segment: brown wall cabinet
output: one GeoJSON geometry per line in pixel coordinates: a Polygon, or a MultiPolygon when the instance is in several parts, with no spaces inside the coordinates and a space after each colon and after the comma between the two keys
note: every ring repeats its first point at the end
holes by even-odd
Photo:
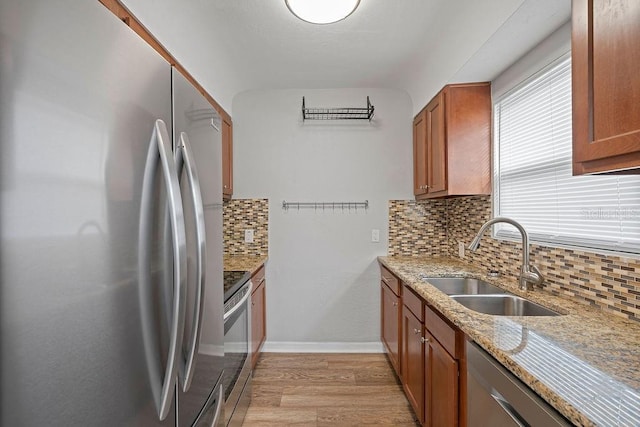
{"type": "Polygon", "coordinates": [[[381,268],[381,340],[391,363],[397,375],[401,377],[401,336],[402,306],[399,283],[398,279],[382,266],[381,268]]]}
{"type": "Polygon", "coordinates": [[[266,291],[265,268],[263,265],[251,278],[254,285],[251,297],[251,333],[252,367],[255,367],[261,353],[261,348],[266,338],[266,291]]]}
{"type": "Polygon", "coordinates": [[[636,0],[572,0],[572,77],[573,119],[573,175],[625,170],[631,173],[640,173],[640,72],[640,24],[640,3],[636,0]]]}
{"type": "Polygon", "coordinates": [[[222,154],[223,158],[222,165],[223,199],[227,200],[231,199],[233,192],[233,129],[231,121],[223,120],[222,123],[222,154]]]}
{"type": "Polygon", "coordinates": [[[453,196],[491,194],[491,94],[490,83],[474,83],[446,85],[414,119],[413,130],[414,174],[414,193],[417,199],[453,196]]]}

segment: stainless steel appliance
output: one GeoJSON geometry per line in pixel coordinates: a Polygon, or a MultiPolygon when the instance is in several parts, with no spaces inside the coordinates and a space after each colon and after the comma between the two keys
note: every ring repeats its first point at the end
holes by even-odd
{"type": "Polygon", "coordinates": [[[187,238],[187,277],[195,279],[187,281],[187,305],[178,392],[178,426],[214,426],[222,422],[223,396],[222,376],[224,365],[223,280],[222,161],[222,145],[219,127],[221,121],[219,115],[193,85],[172,68],[172,83],[174,146],[181,184],[182,194],[192,194],[191,198],[183,197],[187,238]],[[191,203],[186,200],[199,198],[197,202],[191,203]]]}
{"type": "MultiPolygon", "coordinates": [[[[218,215],[221,197],[203,192],[198,203],[197,178],[204,170],[214,171],[219,161],[200,151],[200,136],[193,126],[181,127],[179,99],[173,108],[171,66],[97,1],[3,0],[0,4],[0,302],[0,425],[170,426],[203,423],[210,426],[220,414],[223,335],[221,291],[215,291],[216,267],[212,264],[221,243],[220,231],[207,225],[207,214],[218,215]],[[196,168],[189,167],[187,158],[196,158],[196,168]],[[203,210],[204,226],[196,212],[203,210]],[[188,152],[190,138],[195,152],[188,152]]],[[[200,175],[201,186],[222,187],[200,175]]]]}
{"type": "Polygon", "coordinates": [[[475,343],[467,340],[467,424],[471,427],[504,427],[551,426],[571,426],[569,422],[512,374],[508,371],[475,343]]]}
{"type": "Polygon", "coordinates": [[[231,271],[225,273],[224,337],[225,357],[225,375],[223,380],[225,399],[225,425],[234,427],[242,425],[247,410],[251,399],[251,318],[250,299],[253,285],[248,272],[231,271]]]}

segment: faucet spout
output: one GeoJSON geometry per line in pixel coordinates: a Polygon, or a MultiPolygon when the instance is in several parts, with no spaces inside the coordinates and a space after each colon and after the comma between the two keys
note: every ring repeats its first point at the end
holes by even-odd
{"type": "Polygon", "coordinates": [[[497,223],[506,223],[515,227],[520,233],[522,241],[522,260],[521,271],[519,279],[520,289],[527,290],[533,289],[533,285],[539,285],[543,283],[544,279],[539,269],[530,263],[530,247],[528,234],[522,225],[516,221],[512,219],[504,217],[496,217],[483,224],[475,237],[469,245],[468,250],[475,252],[478,248],[482,237],[488,228],[497,223]]]}

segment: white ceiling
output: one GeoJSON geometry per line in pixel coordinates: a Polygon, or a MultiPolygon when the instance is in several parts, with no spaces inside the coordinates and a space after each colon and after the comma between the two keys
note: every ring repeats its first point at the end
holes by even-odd
{"type": "Polygon", "coordinates": [[[283,0],[191,0],[156,2],[141,0],[124,0],[131,10],[170,50],[173,44],[183,51],[173,53],[198,79],[201,75],[207,88],[220,82],[207,81],[210,76],[224,76],[225,90],[212,89],[213,94],[227,109],[233,96],[245,90],[271,88],[357,88],[368,87],[401,89],[409,92],[416,112],[445,84],[450,82],[490,80],[569,18],[571,0],[362,0],[358,9],[345,20],[330,25],[314,25],[301,21],[290,13],[283,0]],[[175,41],[179,37],[188,40],[197,40],[199,49],[207,51],[203,56],[215,54],[209,62],[207,71],[201,70],[205,61],[188,52],[175,41]]]}

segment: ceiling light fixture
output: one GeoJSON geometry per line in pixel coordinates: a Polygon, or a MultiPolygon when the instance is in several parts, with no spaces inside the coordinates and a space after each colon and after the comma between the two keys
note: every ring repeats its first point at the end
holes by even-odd
{"type": "Polygon", "coordinates": [[[361,0],[285,0],[286,5],[293,14],[300,19],[307,22],[317,24],[328,24],[337,22],[343,20],[355,11],[361,0]]]}

